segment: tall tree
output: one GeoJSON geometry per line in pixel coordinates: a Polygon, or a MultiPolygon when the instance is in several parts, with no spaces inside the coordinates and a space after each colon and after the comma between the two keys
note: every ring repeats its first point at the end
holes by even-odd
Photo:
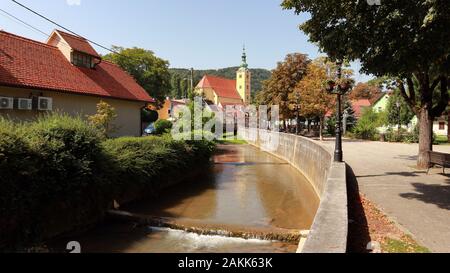
{"type": "Polygon", "coordinates": [[[290,110],[289,95],[293,93],[295,88],[299,82],[306,74],[308,65],[310,62],[306,54],[294,53],[292,54],[288,54],[283,62],[278,63],[277,68],[273,70],[270,79],[263,83],[263,89],[262,93],[259,97],[261,103],[267,105],[278,105],[280,110],[280,116],[285,121],[293,117],[294,113],[290,110]]]}
{"type": "Polygon", "coordinates": [[[118,52],[118,54],[113,53],[103,56],[103,59],[113,62],[132,75],[139,84],[148,92],[150,96],[156,100],[157,108],[162,107],[166,98],[169,94],[171,89],[170,80],[170,74],[168,69],[169,65],[168,61],[156,57],[152,51],[134,47],[135,48],[126,48],[113,46],[114,51],[118,52]]]}
{"type": "Polygon", "coordinates": [[[301,29],[309,35],[311,41],[317,43],[323,52],[327,53],[333,59],[347,58],[351,60],[360,59],[362,66],[362,71],[377,76],[389,75],[397,78],[397,83],[402,95],[418,117],[420,125],[418,168],[427,168],[430,162],[428,151],[432,150],[432,125],[435,118],[441,115],[447,106],[449,99],[448,86],[450,70],[450,0],[409,0],[383,1],[382,5],[369,5],[367,1],[341,0],[284,0],[282,6],[287,9],[294,9],[297,14],[307,11],[312,17],[301,25],[301,29]],[[414,86],[414,81],[418,82],[418,88],[414,86]]]}
{"type": "Polygon", "coordinates": [[[320,120],[320,138],[322,141],[323,137],[324,119],[326,114],[332,107],[334,103],[334,97],[325,91],[324,84],[323,84],[328,78],[326,71],[324,68],[313,63],[308,65],[307,73],[301,81],[297,85],[294,92],[289,97],[291,101],[291,109],[296,105],[297,92],[299,94],[300,102],[300,111],[302,115],[309,118],[316,117],[320,120]]]}
{"type": "Polygon", "coordinates": [[[402,96],[399,90],[396,90],[393,95],[389,98],[386,109],[387,113],[387,122],[391,125],[409,125],[415,115],[408,104],[402,96]]]}

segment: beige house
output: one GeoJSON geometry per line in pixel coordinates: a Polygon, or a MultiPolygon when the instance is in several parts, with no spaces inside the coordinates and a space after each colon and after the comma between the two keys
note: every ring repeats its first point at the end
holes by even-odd
{"type": "Polygon", "coordinates": [[[7,117],[18,120],[32,120],[38,116],[53,111],[59,111],[73,115],[79,115],[84,118],[88,115],[95,114],[97,104],[102,100],[110,104],[116,109],[117,117],[114,124],[117,129],[114,136],[141,136],[141,109],[154,101],[142,87],[138,85],[134,79],[115,64],[102,60],[100,56],[84,38],[76,36],[60,31],[54,31],[46,43],[42,43],[2,31],[0,31],[0,116],[7,117]]]}

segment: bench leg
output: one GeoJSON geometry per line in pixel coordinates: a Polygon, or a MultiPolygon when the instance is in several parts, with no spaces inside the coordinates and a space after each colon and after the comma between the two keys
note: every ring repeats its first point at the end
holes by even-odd
{"type": "Polygon", "coordinates": [[[443,167],[443,174],[445,175],[446,174],[445,171],[445,167],[443,167]]]}

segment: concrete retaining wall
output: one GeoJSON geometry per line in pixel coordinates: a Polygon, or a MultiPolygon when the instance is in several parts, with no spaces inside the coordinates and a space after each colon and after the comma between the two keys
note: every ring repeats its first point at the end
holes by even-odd
{"type": "Polygon", "coordinates": [[[251,144],[287,161],[300,171],[310,182],[320,198],[321,202],[307,240],[301,250],[302,253],[342,253],[346,252],[348,225],[347,200],[346,175],[346,168],[344,163],[334,163],[331,155],[329,151],[317,142],[303,137],[287,134],[270,132],[265,130],[247,129],[240,131],[240,135],[251,144]]]}

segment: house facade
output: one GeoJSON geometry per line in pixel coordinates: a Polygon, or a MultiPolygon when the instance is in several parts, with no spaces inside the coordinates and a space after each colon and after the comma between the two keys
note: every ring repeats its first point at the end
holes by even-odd
{"type": "Polygon", "coordinates": [[[55,30],[46,43],[42,43],[6,32],[0,30],[0,116],[20,121],[30,121],[41,115],[54,111],[85,118],[96,113],[96,106],[101,101],[105,101],[115,108],[117,117],[113,124],[117,129],[113,136],[141,136],[141,108],[154,101],[140,85],[128,74],[115,64],[103,60],[86,39],[57,30],[55,30]]]}
{"type": "Polygon", "coordinates": [[[173,121],[178,118],[178,113],[182,110],[181,107],[183,107],[187,105],[188,101],[187,99],[174,99],[166,98],[163,107],[157,110],[159,119],[173,121]]]}

